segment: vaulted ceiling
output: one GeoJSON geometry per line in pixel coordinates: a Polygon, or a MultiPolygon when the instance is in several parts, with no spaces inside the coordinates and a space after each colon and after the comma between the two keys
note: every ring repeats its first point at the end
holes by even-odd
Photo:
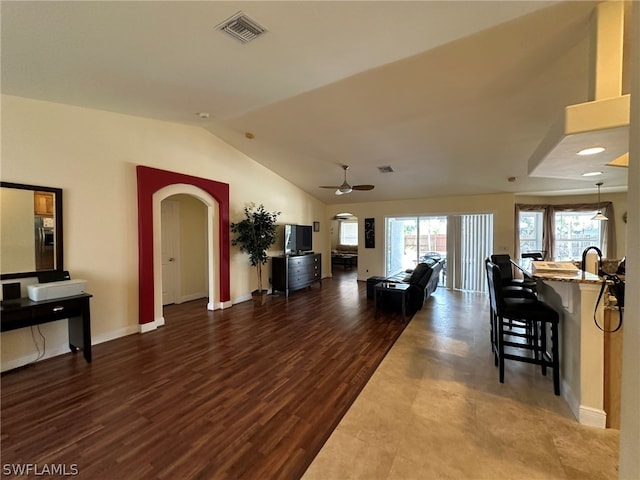
{"type": "MultiPolygon", "coordinates": [[[[343,1],[224,2],[220,1],[130,2],[2,2],[2,93],[200,126],[326,203],[378,201],[437,196],[506,192],[535,193],[595,192],[594,179],[582,177],[580,168],[566,169],[573,156],[558,166],[561,176],[531,177],[528,161],[565,106],[588,101],[593,76],[592,29],[595,2],[550,2],[525,0],[499,2],[343,1]],[[245,45],[215,28],[240,11],[265,28],[267,32],[245,45]],[[318,185],[341,185],[343,178],[342,164],[350,165],[348,183],[376,185],[372,191],[355,191],[346,198],[318,185]],[[379,166],[391,166],[394,173],[379,173],[379,166]]],[[[604,190],[626,190],[627,169],[602,165],[604,190]]],[[[624,75],[623,94],[629,83],[624,75]]]]}

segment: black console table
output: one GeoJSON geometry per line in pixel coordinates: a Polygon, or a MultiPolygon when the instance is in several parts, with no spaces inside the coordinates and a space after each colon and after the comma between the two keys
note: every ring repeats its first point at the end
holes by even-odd
{"type": "Polygon", "coordinates": [[[90,304],[91,294],[85,294],[37,302],[25,297],[13,300],[6,300],[1,303],[0,312],[0,331],[7,331],[47,323],[64,319],[68,319],[68,325],[69,347],[72,353],[82,349],[86,362],[92,362],[91,349],[90,304]]]}

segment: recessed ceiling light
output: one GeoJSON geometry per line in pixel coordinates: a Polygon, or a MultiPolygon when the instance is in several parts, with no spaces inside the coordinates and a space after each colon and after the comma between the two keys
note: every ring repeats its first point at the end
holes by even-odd
{"type": "Polygon", "coordinates": [[[602,175],[601,174],[604,172],[600,171],[591,171],[593,172],[588,172],[581,175],[585,177],[586,177],[602,175]]]}
{"type": "Polygon", "coordinates": [[[206,119],[210,118],[210,114],[207,112],[199,112],[195,115],[200,116],[198,117],[202,119],[206,119]]]}
{"type": "Polygon", "coordinates": [[[591,147],[578,151],[577,154],[583,156],[588,155],[592,155],[600,153],[604,151],[606,149],[603,147],[591,147]]]}

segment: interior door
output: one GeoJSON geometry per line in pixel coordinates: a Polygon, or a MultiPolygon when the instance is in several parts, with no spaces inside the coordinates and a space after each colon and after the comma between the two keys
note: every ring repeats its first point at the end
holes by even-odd
{"type": "Polygon", "coordinates": [[[170,200],[164,200],[161,204],[161,240],[162,262],[162,301],[163,305],[175,303],[178,294],[179,274],[179,202],[170,200]]]}

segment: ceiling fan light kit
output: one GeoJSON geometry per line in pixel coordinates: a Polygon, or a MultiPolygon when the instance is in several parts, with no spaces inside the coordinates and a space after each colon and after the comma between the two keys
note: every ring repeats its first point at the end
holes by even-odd
{"type": "Polygon", "coordinates": [[[351,193],[354,190],[362,191],[366,191],[374,189],[374,185],[367,185],[369,184],[361,185],[355,185],[351,186],[347,181],[346,176],[347,171],[350,167],[347,165],[342,165],[344,172],[344,180],[341,186],[320,186],[319,188],[335,189],[335,195],[342,195],[351,193]]]}

